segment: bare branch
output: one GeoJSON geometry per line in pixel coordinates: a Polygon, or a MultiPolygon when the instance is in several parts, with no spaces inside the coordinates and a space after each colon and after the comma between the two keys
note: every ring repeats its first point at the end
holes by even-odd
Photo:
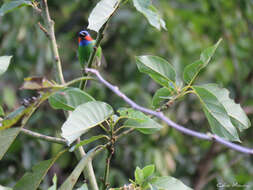
{"type": "Polygon", "coordinates": [[[46,141],[60,144],[67,145],[67,141],[65,139],[61,138],[54,137],[48,136],[35,132],[22,128],[21,127],[21,131],[20,132],[26,135],[39,139],[46,141]]]}
{"type": "Polygon", "coordinates": [[[55,34],[54,25],[54,21],[51,19],[48,7],[47,0],[42,0],[43,14],[44,21],[47,27],[48,34],[50,37],[55,62],[56,62],[58,74],[58,77],[61,83],[63,84],[65,83],[62,70],[61,62],[60,58],[57,44],[55,34]]]}
{"type": "Polygon", "coordinates": [[[164,116],[163,112],[158,112],[148,109],[137,104],[120,91],[118,87],[111,84],[102,77],[98,71],[94,69],[86,68],[86,72],[89,72],[94,74],[98,77],[99,81],[109,88],[110,89],[117,95],[120,97],[127,103],[132,107],[137,110],[141,111],[147,114],[153,115],[167,123],[168,125],[185,134],[196,137],[200,139],[211,141],[215,141],[234,150],[247,154],[253,154],[253,149],[242,146],[228,141],[214,134],[208,133],[206,134],[194,131],[187,128],[174,122],[168,118],[164,116]]]}

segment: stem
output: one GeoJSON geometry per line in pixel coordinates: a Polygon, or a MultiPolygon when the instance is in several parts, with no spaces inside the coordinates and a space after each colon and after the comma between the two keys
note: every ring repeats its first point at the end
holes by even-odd
{"type": "Polygon", "coordinates": [[[174,122],[168,118],[164,116],[165,115],[161,112],[157,112],[141,106],[137,104],[120,91],[118,87],[111,84],[103,78],[97,70],[87,68],[86,71],[92,73],[96,75],[100,81],[102,83],[106,86],[117,95],[120,97],[127,103],[135,109],[154,116],[164,121],[168,125],[177,130],[185,134],[205,140],[211,141],[215,141],[234,150],[241,152],[245,154],[253,154],[253,149],[242,146],[228,141],[214,134],[208,133],[206,134],[195,131],[187,128],[174,122]]]}
{"type": "MultiPolygon", "coordinates": [[[[92,163],[92,159],[90,159],[87,164],[87,167],[86,165],[84,172],[83,170],[84,175],[88,178],[88,181],[90,185],[92,190],[99,190],[98,187],[96,179],[93,168],[92,163]]],[[[77,152],[80,156],[82,159],[86,154],[82,146],[81,146],[79,147],[78,148],[78,152],[77,152]]],[[[77,140],[80,141],[80,138],[77,140]]]]}
{"type": "Polygon", "coordinates": [[[51,19],[48,7],[47,0],[42,0],[43,11],[44,15],[43,17],[48,29],[47,31],[50,39],[53,52],[55,61],[56,63],[58,75],[58,78],[61,84],[63,84],[65,83],[62,70],[61,64],[61,60],[59,54],[58,48],[55,35],[54,25],[54,21],[51,19]]]}
{"type": "Polygon", "coordinates": [[[74,79],[64,84],[64,86],[69,86],[76,83],[80,81],[87,80],[97,80],[92,77],[80,77],[75,79],[74,79]]]}
{"type": "Polygon", "coordinates": [[[103,182],[103,187],[102,189],[106,190],[109,185],[108,181],[109,177],[110,165],[112,156],[114,152],[114,149],[111,145],[108,149],[108,156],[106,160],[106,165],[104,177],[103,182]]]}
{"type": "MultiPolygon", "coordinates": [[[[99,47],[102,40],[104,36],[104,32],[107,24],[107,21],[100,29],[97,36],[96,40],[95,45],[91,54],[88,61],[87,68],[91,68],[95,58],[97,51],[98,47],[99,47]]],[[[84,90],[87,83],[87,81],[81,81],[80,85],[80,89],[83,90],[84,90]]],[[[87,75],[87,73],[85,72],[83,72],[83,77],[86,77],[87,75]]],[[[83,70],[86,68],[82,68],[83,70]]]]}
{"type": "Polygon", "coordinates": [[[65,139],[61,138],[54,137],[48,136],[35,132],[22,128],[21,127],[21,131],[20,132],[26,135],[30,136],[34,138],[40,139],[46,141],[55,143],[60,144],[67,145],[67,141],[65,139]]]}
{"type": "Polygon", "coordinates": [[[108,124],[111,130],[110,131],[110,146],[107,147],[108,155],[106,161],[105,174],[104,172],[103,188],[101,188],[105,190],[109,187],[109,183],[108,181],[109,177],[110,165],[112,157],[114,153],[114,148],[115,140],[116,140],[113,132],[113,128],[111,127],[109,123],[108,124]]]}

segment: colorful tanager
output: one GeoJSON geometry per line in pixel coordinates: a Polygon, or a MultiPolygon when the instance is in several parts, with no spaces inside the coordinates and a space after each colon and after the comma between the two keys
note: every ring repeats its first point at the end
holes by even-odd
{"type": "MultiPolygon", "coordinates": [[[[89,33],[87,31],[83,30],[79,32],[78,43],[79,41],[78,54],[79,61],[80,63],[82,68],[87,67],[88,61],[91,54],[95,45],[95,40],[93,40],[89,33]]],[[[96,55],[96,60],[98,65],[100,64],[101,56],[102,52],[101,47],[98,47],[96,55]]],[[[91,66],[90,64],[89,67],[91,66]]]]}

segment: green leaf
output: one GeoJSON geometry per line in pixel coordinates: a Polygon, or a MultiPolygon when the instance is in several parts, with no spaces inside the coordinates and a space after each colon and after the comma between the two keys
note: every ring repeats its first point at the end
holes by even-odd
{"type": "Polygon", "coordinates": [[[53,178],[53,185],[52,186],[47,189],[49,190],[57,190],[57,178],[56,173],[53,178]]]}
{"type": "Polygon", "coordinates": [[[198,60],[193,63],[188,65],[184,68],[183,75],[184,81],[189,84],[193,82],[198,74],[200,72],[204,65],[204,62],[200,60],[198,60]]]}
{"type": "MultiPolygon", "coordinates": [[[[73,188],[77,181],[79,177],[90,160],[98,153],[99,153],[99,149],[98,151],[97,148],[93,148],[95,149],[90,150],[79,162],[76,166],[75,168],[69,176],[64,182],[59,189],[60,190],[68,190],[73,189],[73,188]]],[[[101,148],[100,150],[102,150],[101,148]]]]}
{"type": "Polygon", "coordinates": [[[91,101],[78,106],[69,116],[67,120],[65,122],[62,127],[62,137],[63,137],[67,140],[69,145],[83,134],[89,129],[96,126],[104,121],[113,114],[113,110],[111,106],[103,102],[95,101],[91,101]]]}
{"type": "Polygon", "coordinates": [[[29,111],[29,109],[23,106],[21,106],[9,114],[1,121],[0,122],[0,131],[5,129],[9,128],[19,122],[27,112],[28,109],[29,111]]]}
{"type": "Polygon", "coordinates": [[[217,43],[214,45],[210,47],[209,47],[202,52],[200,56],[200,60],[204,62],[204,66],[208,66],[207,65],[211,59],[220,43],[222,40],[223,39],[219,39],[217,43]]]}
{"type": "Polygon", "coordinates": [[[150,183],[151,185],[154,189],[165,190],[193,190],[189,187],[188,187],[179,180],[170,176],[164,176],[162,177],[154,177],[150,183]]]}
{"type": "Polygon", "coordinates": [[[62,89],[63,87],[59,85],[55,84],[55,83],[48,80],[44,77],[28,77],[24,79],[24,82],[23,85],[19,88],[23,90],[23,89],[30,90],[40,90],[57,89],[62,89]]]}
{"type": "Polygon", "coordinates": [[[149,165],[147,166],[146,166],[142,169],[143,173],[144,179],[146,179],[151,176],[154,172],[155,170],[155,166],[153,165],[149,165]]]}
{"type": "Polygon", "coordinates": [[[172,88],[163,87],[159,89],[155,92],[155,93],[152,100],[152,105],[155,109],[160,107],[162,102],[163,102],[170,99],[174,93],[176,91],[172,88]]]}
{"type": "Polygon", "coordinates": [[[135,178],[135,182],[140,185],[144,182],[144,175],[142,170],[138,167],[137,167],[134,174],[135,178]]]}
{"type": "Polygon", "coordinates": [[[4,111],[2,107],[0,105],[0,116],[4,116],[4,111]]]}
{"type": "Polygon", "coordinates": [[[143,56],[137,56],[136,59],[137,62],[136,63],[139,70],[139,71],[147,74],[157,82],[163,86],[166,87],[174,87],[173,84],[174,80],[175,82],[176,73],[172,65],[170,64],[165,60],[157,56],[145,55],[143,56]]]}
{"type": "Polygon", "coordinates": [[[249,119],[242,108],[241,108],[240,104],[236,104],[229,96],[229,92],[227,89],[218,87],[218,85],[216,84],[204,84],[206,85],[201,85],[202,88],[204,88],[210,92],[214,95],[215,95],[219,102],[223,105],[233,124],[236,127],[241,131],[242,131],[250,127],[251,124],[249,119]]]}
{"type": "Polygon", "coordinates": [[[80,187],[75,190],[88,190],[88,187],[86,183],[84,184],[80,187]]]}
{"type": "Polygon", "coordinates": [[[71,147],[69,151],[72,152],[78,148],[78,147],[83,146],[97,140],[102,138],[106,138],[106,136],[104,135],[100,135],[96,136],[92,136],[91,138],[83,140],[79,143],[71,147]]]}
{"type": "Polygon", "coordinates": [[[16,9],[24,6],[32,6],[32,5],[31,1],[21,0],[14,0],[3,4],[1,8],[0,9],[0,16],[4,16],[3,15],[16,9]]]}
{"type": "Polygon", "coordinates": [[[167,29],[164,21],[159,14],[158,10],[152,5],[151,0],[133,0],[133,1],[135,8],[145,16],[150,24],[159,30],[161,30],[161,28],[164,28],[166,31],[167,29]]]}
{"type": "MultiPolygon", "coordinates": [[[[12,57],[13,56],[0,56],[0,75],[2,75],[5,71],[6,73],[6,69],[7,70],[10,63],[10,61],[12,57]]],[[[0,10],[0,17],[1,15],[1,8],[0,10]]]]}
{"type": "Polygon", "coordinates": [[[145,134],[151,134],[155,132],[156,132],[162,128],[162,126],[154,120],[147,116],[143,113],[139,111],[137,111],[131,108],[120,108],[118,111],[119,115],[128,118],[124,123],[124,126],[127,127],[134,128],[145,134]]]}
{"type": "Polygon", "coordinates": [[[78,88],[74,88],[70,87],[71,88],[66,88],[62,90],[58,91],[49,98],[49,102],[51,106],[55,109],[61,109],[69,111],[73,111],[76,107],[84,103],[91,101],[95,101],[95,99],[91,96],[78,88]]]}
{"type": "Polygon", "coordinates": [[[11,129],[1,130],[0,131],[0,159],[0,161],[10,146],[17,136],[20,131],[20,128],[9,128],[11,129]]]}
{"type": "Polygon", "coordinates": [[[7,187],[0,185],[0,190],[12,190],[12,188],[8,187],[7,187]]]}
{"type": "Polygon", "coordinates": [[[32,172],[26,172],[24,175],[17,183],[14,187],[13,190],[32,190],[37,189],[39,185],[44,178],[46,174],[51,167],[54,163],[63,153],[67,151],[67,149],[65,149],[57,154],[54,158],[47,160],[42,161],[32,167],[32,172]]]}
{"type": "Polygon", "coordinates": [[[198,96],[202,104],[204,111],[212,130],[212,132],[228,140],[233,141],[238,141],[240,142],[236,129],[233,125],[227,112],[224,106],[219,101],[215,94],[209,90],[209,89],[204,86],[192,86],[193,89],[198,96]]]}
{"type": "Polygon", "coordinates": [[[222,39],[219,39],[217,43],[214,45],[210,47],[209,47],[202,52],[200,56],[200,60],[196,61],[193,63],[188,65],[184,68],[183,75],[184,81],[189,84],[191,84],[195,79],[201,70],[207,66],[212,57],[220,43],[222,39]]]}
{"type": "Polygon", "coordinates": [[[101,0],[101,1],[97,3],[96,7],[94,8],[89,16],[88,21],[89,22],[88,29],[93,30],[97,32],[99,32],[100,28],[106,23],[116,10],[118,8],[120,1],[121,0],[101,0]]]}

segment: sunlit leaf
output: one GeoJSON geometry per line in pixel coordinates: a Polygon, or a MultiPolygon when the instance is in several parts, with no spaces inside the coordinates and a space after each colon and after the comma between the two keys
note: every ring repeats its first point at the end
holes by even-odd
{"type": "Polygon", "coordinates": [[[78,88],[74,88],[70,87],[71,88],[66,88],[62,90],[58,91],[49,98],[49,102],[51,106],[55,109],[61,109],[69,111],[73,111],[78,105],[85,103],[89,101],[94,101],[95,99],[91,96],[78,88]]]}
{"type": "Polygon", "coordinates": [[[91,101],[78,106],[69,116],[68,118],[65,122],[62,127],[62,137],[63,137],[67,140],[69,145],[83,134],[88,130],[91,128],[96,126],[104,121],[108,118],[113,114],[113,110],[111,106],[103,102],[95,101],[91,101]]]}
{"type": "Polygon", "coordinates": [[[184,81],[187,83],[192,83],[195,79],[201,70],[206,67],[214,54],[221,41],[221,39],[219,39],[219,41],[214,45],[210,47],[209,47],[202,52],[200,56],[200,60],[196,61],[193,63],[188,65],[184,68],[183,75],[184,81]]]}
{"type": "Polygon", "coordinates": [[[0,161],[10,146],[17,136],[20,131],[20,128],[9,128],[11,129],[1,130],[0,131],[0,159],[0,161]]]}
{"type": "Polygon", "coordinates": [[[32,6],[32,5],[31,1],[23,0],[12,0],[12,1],[4,3],[1,7],[0,10],[0,16],[4,16],[3,15],[16,9],[17,8],[19,8],[25,6],[32,6]]]}
{"type": "Polygon", "coordinates": [[[193,89],[199,98],[202,104],[203,108],[204,111],[212,130],[212,132],[228,140],[233,141],[238,141],[240,142],[238,134],[236,128],[234,127],[226,110],[222,103],[219,102],[219,100],[214,93],[204,86],[193,86],[193,89]]]}
{"type": "Polygon", "coordinates": [[[143,173],[144,180],[145,179],[146,179],[151,176],[154,172],[155,170],[155,166],[153,165],[150,165],[146,166],[142,169],[143,173]]]}
{"type": "Polygon", "coordinates": [[[108,20],[115,11],[119,5],[120,0],[100,0],[102,1],[98,2],[96,6],[92,11],[88,19],[89,25],[88,24],[88,29],[98,32],[100,29],[108,20]]]}
{"type": "Polygon", "coordinates": [[[12,188],[8,187],[7,187],[0,185],[0,190],[12,190],[12,188]]]}
{"type": "Polygon", "coordinates": [[[144,175],[142,170],[138,167],[137,167],[134,174],[136,183],[140,185],[144,182],[144,175]]]}
{"type": "MultiPolygon", "coordinates": [[[[7,70],[10,63],[10,61],[12,57],[13,56],[0,56],[0,75],[2,75],[5,71],[6,73],[6,69],[7,70]]],[[[1,14],[0,12],[0,17],[1,15],[1,14]]],[[[0,10],[1,11],[1,8],[0,10]]]]}
{"type": "Polygon", "coordinates": [[[165,87],[173,87],[173,82],[175,81],[176,73],[172,65],[162,58],[161,58],[157,56],[145,55],[143,56],[137,56],[136,59],[137,62],[136,63],[139,70],[139,71],[147,74],[153,79],[160,84],[165,87]]]}
{"type": "Polygon", "coordinates": [[[173,177],[169,176],[164,176],[162,177],[154,177],[151,181],[150,183],[153,188],[155,189],[170,190],[193,190],[189,187],[188,187],[179,180],[173,177]]]}
{"type": "Polygon", "coordinates": [[[131,108],[120,108],[118,111],[119,115],[128,118],[124,123],[124,126],[127,127],[134,128],[145,134],[151,134],[155,132],[156,132],[162,128],[162,126],[154,120],[147,116],[143,113],[139,111],[137,111],[131,108]]]}
{"type": "Polygon", "coordinates": [[[167,30],[164,20],[161,17],[157,9],[152,5],[152,1],[150,0],[133,0],[133,1],[135,8],[145,16],[150,24],[159,30],[161,30],[161,28],[165,28],[163,29],[167,30]]]}
{"type": "Polygon", "coordinates": [[[46,174],[51,167],[54,163],[66,150],[62,150],[64,151],[59,152],[54,158],[47,160],[42,161],[38,163],[34,166],[32,168],[32,172],[26,172],[22,178],[17,182],[13,189],[14,190],[22,190],[37,189],[41,182],[44,178],[46,174]]]}

